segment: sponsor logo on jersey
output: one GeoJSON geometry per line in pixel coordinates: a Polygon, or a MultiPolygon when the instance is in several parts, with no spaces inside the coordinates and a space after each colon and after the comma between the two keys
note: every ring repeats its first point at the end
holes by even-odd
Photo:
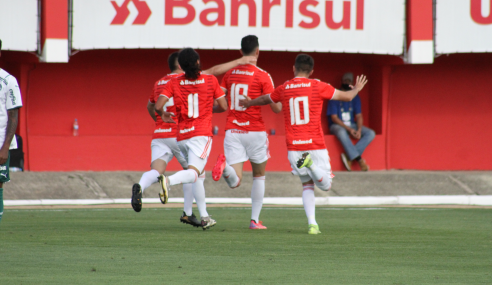
{"type": "Polygon", "coordinates": [[[285,89],[302,88],[307,87],[311,87],[311,82],[307,83],[306,85],[306,83],[294,84],[287,84],[285,88],[285,89]]]}
{"type": "Polygon", "coordinates": [[[243,75],[253,76],[254,75],[254,71],[252,72],[245,71],[241,70],[234,70],[233,69],[232,74],[243,75]]]}
{"type": "Polygon", "coordinates": [[[190,132],[195,130],[194,125],[192,128],[180,130],[181,135],[182,134],[190,132]]]}
{"type": "Polygon", "coordinates": [[[170,80],[163,80],[159,81],[157,85],[160,86],[158,85],[163,85],[167,84],[170,80]]]}
{"type": "Polygon", "coordinates": [[[16,99],[14,95],[14,93],[12,89],[10,89],[9,92],[9,96],[11,100],[13,106],[14,105],[15,107],[16,103],[16,99]]]}
{"type": "Polygon", "coordinates": [[[205,79],[203,78],[200,80],[191,81],[187,80],[181,80],[180,85],[192,85],[203,84],[205,83],[205,79]]]}
{"type": "Polygon", "coordinates": [[[165,133],[172,132],[172,128],[168,128],[170,129],[157,129],[153,132],[156,133],[165,133]]]}
{"type": "Polygon", "coordinates": [[[248,134],[250,132],[248,131],[240,130],[232,129],[231,132],[232,133],[244,134],[248,134]]]}
{"type": "Polygon", "coordinates": [[[310,140],[295,140],[291,143],[294,145],[303,144],[310,144],[312,143],[312,139],[308,139],[310,140]]]}
{"type": "Polygon", "coordinates": [[[249,126],[250,124],[250,122],[249,121],[241,123],[236,120],[234,120],[233,123],[239,126],[249,126]]]}
{"type": "MultiPolygon", "coordinates": [[[[0,171],[3,171],[7,169],[7,167],[5,166],[0,166],[0,171]]],[[[0,174],[0,175],[4,175],[5,177],[5,174],[0,174]]]]}

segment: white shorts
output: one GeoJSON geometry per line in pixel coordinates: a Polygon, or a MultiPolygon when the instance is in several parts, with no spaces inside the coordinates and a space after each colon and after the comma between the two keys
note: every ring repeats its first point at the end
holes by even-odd
{"type": "Polygon", "coordinates": [[[288,159],[291,165],[292,171],[294,175],[300,176],[301,182],[304,183],[309,181],[313,179],[309,174],[308,168],[303,168],[301,169],[297,168],[297,161],[301,158],[304,153],[308,152],[311,156],[311,158],[316,166],[327,172],[331,174],[331,167],[329,155],[327,149],[321,150],[299,151],[288,151],[288,159]]]}
{"type": "Polygon", "coordinates": [[[151,149],[152,155],[151,162],[153,162],[159,158],[169,164],[174,155],[178,161],[184,169],[188,168],[188,165],[184,157],[179,148],[176,138],[164,138],[162,139],[153,139],[151,143],[151,149]]]}
{"type": "Polygon", "coordinates": [[[260,164],[268,160],[270,156],[268,145],[269,145],[268,136],[266,132],[249,132],[237,130],[227,130],[224,141],[224,153],[228,164],[231,165],[243,162],[249,160],[253,163],[260,164]]]}
{"type": "Polygon", "coordinates": [[[185,140],[179,141],[178,145],[187,162],[189,166],[193,166],[199,170],[201,174],[202,173],[207,162],[212,146],[212,137],[202,136],[198,136],[185,140]]]}

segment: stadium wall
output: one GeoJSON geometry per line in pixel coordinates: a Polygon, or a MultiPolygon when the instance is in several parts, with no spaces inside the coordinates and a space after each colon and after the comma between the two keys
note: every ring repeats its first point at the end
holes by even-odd
{"type": "MultiPolygon", "coordinates": [[[[146,104],[154,82],[168,72],[166,63],[167,55],[174,50],[97,50],[81,52],[73,56],[68,64],[38,63],[32,55],[5,51],[0,64],[18,78],[22,91],[24,107],[21,111],[19,130],[25,141],[26,169],[34,171],[57,171],[90,170],[100,171],[148,169],[150,161],[150,145],[153,123],[146,112],[146,104]],[[74,118],[79,120],[80,136],[71,135],[74,118]]],[[[492,71],[492,54],[462,54],[437,57],[433,65],[405,65],[399,57],[378,55],[311,53],[315,59],[314,77],[329,82],[338,87],[342,74],[347,71],[367,74],[370,81],[361,94],[365,124],[377,132],[376,138],[363,154],[373,170],[393,169],[452,170],[492,170],[492,153],[486,148],[492,137],[487,124],[492,121],[492,99],[485,84],[492,71]]],[[[282,114],[274,114],[265,107],[263,112],[268,131],[275,129],[275,135],[269,135],[272,158],[266,168],[271,171],[290,171],[287,159],[282,114]]],[[[293,76],[292,67],[296,53],[280,52],[260,52],[259,66],[270,72],[277,86],[293,76]]],[[[201,50],[203,68],[237,58],[240,54],[236,51],[201,50]]],[[[342,147],[328,131],[326,120],[324,121],[325,138],[334,170],[344,169],[339,159],[342,147]]],[[[225,114],[217,114],[212,121],[220,130],[214,141],[212,154],[206,169],[211,170],[216,156],[222,151],[225,114]]],[[[179,170],[178,164],[173,161],[168,169],[179,170]]]]}

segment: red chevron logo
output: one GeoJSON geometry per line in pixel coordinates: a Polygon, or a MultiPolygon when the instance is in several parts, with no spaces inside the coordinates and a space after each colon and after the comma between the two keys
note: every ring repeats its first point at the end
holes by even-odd
{"type": "Polygon", "coordinates": [[[145,25],[147,21],[150,17],[152,12],[149,7],[145,1],[137,0],[125,0],[119,7],[115,0],[111,2],[116,11],[116,15],[110,25],[123,25],[127,19],[130,13],[128,6],[130,2],[134,2],[133,3],[138,11],[138,14],[134,21],[131,25],[145,25]]]}

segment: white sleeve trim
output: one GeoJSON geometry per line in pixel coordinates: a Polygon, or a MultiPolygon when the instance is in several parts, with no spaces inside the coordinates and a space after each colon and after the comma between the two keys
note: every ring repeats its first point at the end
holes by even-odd
{"type": "Polygon", "coordinates": [[[223,95],[215,99],[216,100],[226,96],[224,93],[223,95]]]}
{"type": "Polygon", "coordinates": [[[335,94],[337,90],[338,89],[334,88],[334,93],[333,91],[332,98],[329,100],[333,100],[335,94]]]}

